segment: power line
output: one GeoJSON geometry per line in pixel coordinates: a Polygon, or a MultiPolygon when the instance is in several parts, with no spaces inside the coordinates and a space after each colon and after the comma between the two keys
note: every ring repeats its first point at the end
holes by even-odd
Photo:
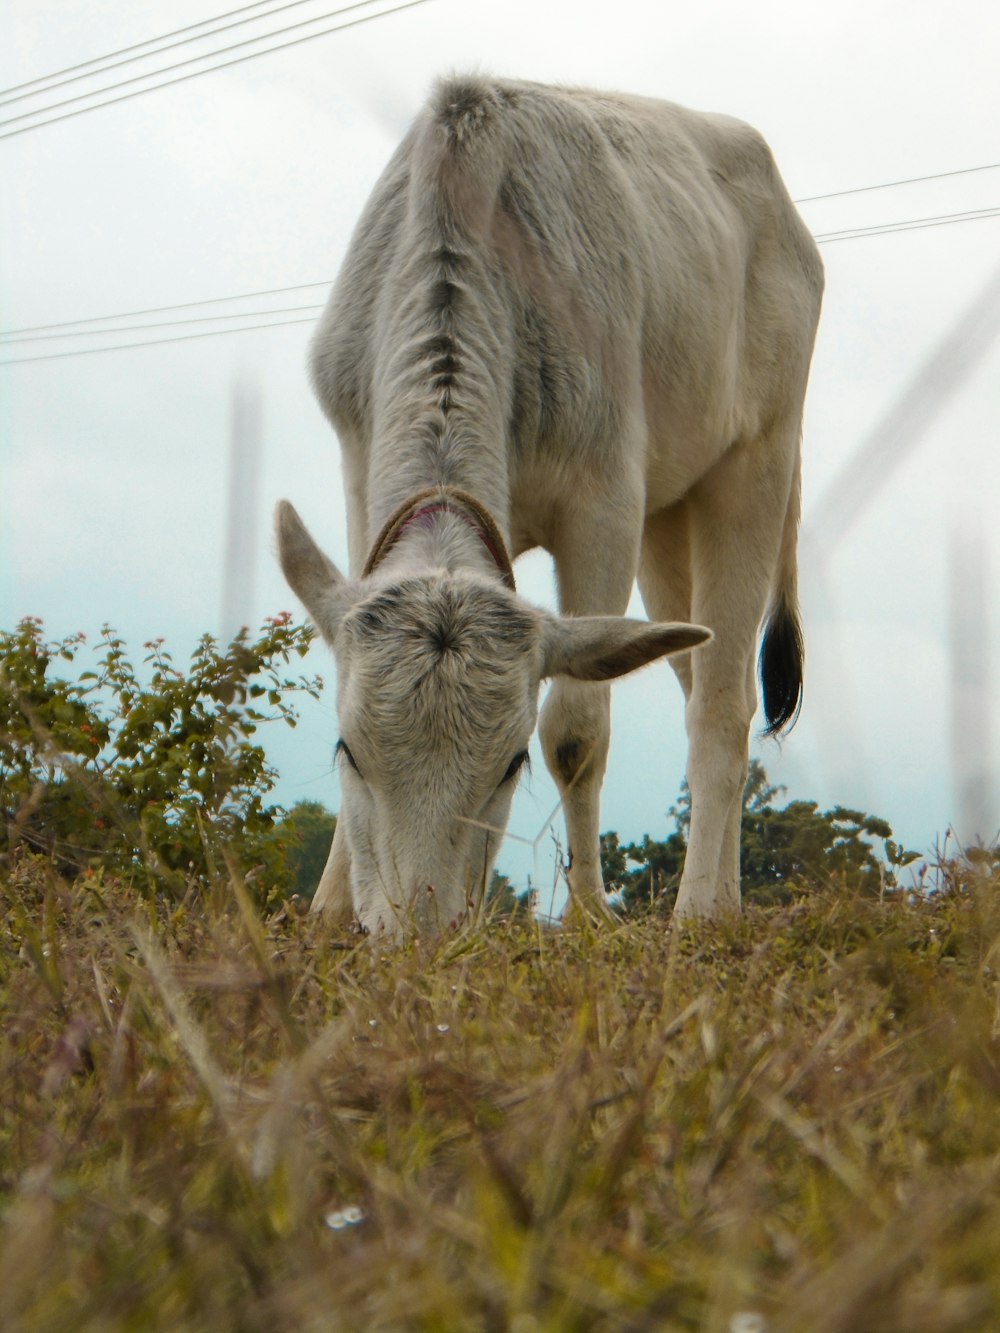
{"type": "MultiPolygon", "coordinates": [[[[237,42],[222,46],[214,50],[148,71],[90,91],[78,94],[33,110],[19,113],[0,122],[1,127],[48,113],[57,109],[101,95],[132,84],[144,81],[200,61],[204,61],[233,50],[239,49],[245,46],[264,41],[270,38],[353,10],[371,5],[376,0],[355,0],[355,2],[320,15],[237,42]]],[[[289,8],[308,2],[306,0],[292,0],[290,4],[280,7],[289,8]]],[[[188,38],[173,45],[180,46],[200,38],[188,38]]],[[[239,26],[243,23],[255,21],[249,18],[228,26],[239,26]]],[[[135,57],[118,63],[123,64],[134,63],[135,57]]],[[[166,85],[157,83],[157,88],[166,85]]],[[[67,83],[77,81],[70,78],[67,83]]],[[[81,74],[78,78],[89,77],[81,74]]],[[[55,87],[65,86],[58,83],[55,87]]],[[[265,15],[256,17],[268,17],[265,15]]],[[[180,80],[170,80],[175,82],[180,80]]]]}
{"type": "Polygon", "coordinates": [[[800,204],[878,190],[892,188],[913,183],[919,183],[1000,168],[1000,162],[951,170],[920,176],[884,182],[797,198],[793,202],[800,204]]]}
{"type": "Polygon", "coordinates": [[[11,337],[0,343],[0,346],[11,346],[22,343],[52,340],[108,336],[128,332],[147,331],[187,324],[245,319],[306,311],[315,312],[322,309],[322,303],[308,305],[283,307],[266,310],[243,311],[238,313],[205,315],[143,324],[127,325],[103,330],[87,329],[77,331],[56,333],[35,333],[17,337],[11,337]]]}
{"type": "Polygon", "coordinates": [[[103,322],[186,309],[198,308],[209,305],[296,291],[318,286],[328,286],[332,278],[315,282],[260,290],[223,297],[202,299],[158,307],[140,309],[114,314],[33,326],[28,326],[7,330],[0,330],[0,338],[11,338],[15,335],[39,332],[45,330],[68,328],[79,324],[103,322]]]}
{"type": "Polygon", "coordinates": [[[816,242],[822,244],[910,230],[922,229],[990,218],[1000,215],[1000,206],[952,214],[910,219],[887,223],[845,229],[838,231],[813,235],[816,242]]]}
{"type": "MultiPolygon", "coordinates": [[[[0,128],[27,119],[46,114],[57,109],[107,93],[187,66],[200,61],[204,61],[233,50],[264,41],[268,39],[342,14],[372,4],[376,0],[355,0],[355,2],[326,13],[262,34],[220,47],[213,51],[190,57],[145,73],[136,75],[88,92],[77,94],[73,96],[30,111],[23,112],[0,121],[0,128]]],[[[292,0],[291,4],[281,7],[286,9],[305,2],[307,0],[292,0]]],[[[163,87],[183,80],[177,79],[155,85],[155,87],[163,87]]],[[[189,38],[175,45],[183,45],[198,38],[189,38]]],[[[213,69],[222,68],[224,65],[215,65],[213,69]]],[[[230,61],[223,64],[239,63],[237,61],[230,61]]],[[[241,23],[249,22],[254,20],[240,20],[241,23]]],[[[109,101],[125,100],[122,98],[116,98],[109,101]]],[[[46,124],[53,123],[48,120],[41,123],[46,124]]],[[[280,47],[267,48],[274,51],[280,47]]],[[[120,63],[125,64],[132,62],[127,60],[120,63]]],[[[205,73],[211,71],[203,70],[198,73],[205,73]]],[[[371,15],[367,17],[378,17],[378,15],[371,15]]],[[[153,91],[152,88],[141,91],[153,91]]],[[[53,117],[57,120],[65,117],[53,117]]],[[[238,23],[228,26],[239,26],[238,23]]],[[[381,13],[394,11],[380,11],[381,13]]],[[[106,102],[99,105],[110,104],[106,102]]],[[[183,77],[195,77],[191,75],[183,77]]]]}
{"type": "Polygon", "coordinates": [[[98,354],[105,352],[128,350],[182,341],[228,335],[236,333],[314,322],[311,318],[304,317],[295,319],[246,326],[239,329],[226,329],[180,335],[164,338],[125,343],[116,345],[45,354],[0,361],[0,366],[11,366],[65,358],[98,354]]]}
{"type": "MultiPolygon", "coordinates": [[[[81,107],[30,125],[20,127],[0,134],[0,139],[6,139],[93,111],[225,68],[356,26],[427,3],[429,0],[405,0],[405,2],[372,14],[367,14],[340,24],[217,64],[206,69],[195,71],[85,107],[81,107]]],[[[88,96],[96,96],[116,88],[210,57],[210,55],[192,58],[149,74],[132,78],[85,95],[67,100],[76,101],[88,96]]],[[[263,37],[253,38],[221,49],[212,55],[237,48],[332,16],[358,6],[352,5],[279,30],[263,37]]],[[[53,106],[0,121],[0,129],[19,120],[35,115],[41,115],[65,103],[58,103],[53,106]]],[[[361,0],[362,4],[372,0],[361,0]]]]}
{"type": "MultiPolygon", "coordinates": [[[[80,79],[94,77],[98,74],[175,48],[236,27],[246,25],[313,1],[311,0],[289,0],[286,4],[278,5],[262,14],[241,18],[232,23],[224,24],[207,32],[183,38],[183,40],[158,47],[155,51],[146,52],[145,55],[130,55],[127,59],[110,64],[104,64],[102,69],[85,74],[75,74],[74,72],[95,64],[110,61],[117,56],[140,50],[143,46],[152,46],[173,37],[177,37],[213,23],[245,13],[249,10],[259,8],[272,0],[255,0],[255,2],[196,23],[179,28],[149,39],[104,54],[62,69],[4,89],[0,89],[0,106],[8,105],[12,102],[39,95],[41,91],[50,92],[57,88],[80,79]],[[60,79],[48,88],[35,93],[20,91],[34,86],[34,84],[60,79]],[[73,74],[72,78],[58,79],[63,74],[73,74]],[[19,96],[9,96],[15,93],[19,96]]],[[[125,86],[129,83],[142,81],[198,61],[205,59],[290,31],[376,2],[376,0],[357,0],[357,2],[301,22],[283,27],[239,43],[230,44],[196,57],[137,76],[73,98],[12,117],[5,121],[0,121],[0,127],[20,119],[29,119],[35,116],[39,116],[75,101],[82,100],[125,86]]],[[[793,202],[799,204],[818,201],[872,191],[893,188],[914,183],[919,183],[1000,168],[1000,162],[998,162],[905,178],[796,198],[793,202]]],[[[374,14],[314,35],[321,36],[340,29],[396,12],[400,9],[411,7],[416,3],[423,3],[427,0],[411,0],[411,4],[403,5],[374,14]]],[[[143,91],[151,91],[183,80],[179,78],[127,96],[138,95],[143,91]]],[[[256,54],[265,54],[297,43],[293,42],[277,46],[256,54]]],[[[50,121],[45,121],[38,125],[25,128],[39,128],[43,125],[69,117],[55,117],[50,121]]],[[[102,107],[127,98],[118,98],[100,104],[102,107]]],[[[211,68],[218,69],[240,61],[232,61],[211,68]]],[[[196,77],[197,73],[206,73],[212,70],[206,70],[184,77],[196,77]]],[[[97,109],[97,106],[80,110],[97,109]]]]}
{"type": "MultiPolygon", "coordinates": [[[[0,90],[0,98],[4,104],[39,94],[21,91],[37,84],[59,79],[61,84],[74,81],[74,79],[62,79],[62,75],[70,75],[89,66],[111,60],[117,56],[123,55],[194,30],[247,11],[251,9],[258,9],[267,4],[273,3],[273,0],[255,0],[255,2],[205,20],[200,21],[160,35],[104,54],[23,82],[0,90]]],[[[78,78],[91,77],[113,67],[105,65],[103,69],[94,71],[89,74],[77,75],[78,78]]],[[[186,40],[199,40],[224,29],[215,29],[211,32],[199,34],[198,38],[190,38],[186,40]]],[[[251,19],[245,19],[241,22],[251,22],[264,17],[268,17],[273,10],[267,14],[258,15],[251,19]]],[[[147,52],[146,55],[158,54],[162,49],[171,49],[161,47],[158,51],[147,52]]],[[[145,58],[145,56],[130,56],[132,60],[145,58]]],[[[52,87],[40,91],[53,91],[52,87]]],[[[297,3],[303,3],[307,0],[296,0],[297,3]]]]}
{"type": "MultiPolygon", "coordinates": [[[[224,53],[289,31],[375,3],[378,0],[357,0],[357,2],[295,24],[286,26],[244,41],[227,45],[210,52],[121,81],[59,102],[0,121],[0,128],[18,120],[29,119],[70,104],[79,101],[141,81],[224,53]]],[[[257,55],[264,55],[302,42],[369,21],[427,2],[427,0],[408,0],[408,2],[334,27],[326,30],[268,48],[264,51],[252,53],[232,61],[223,62],[206,70],[197,71],[173,80],[167,80],[152,87],[141,90],[63,115],[54,117],[6,134],[0,134],[0,138],[13,137],[17,134],[94,110],[180,82],[253,58],[257,55]]],[[[30,87],[34,84],[57,78],[60,74],[69,74],[86,66],[109,60],[114,56],[137,50],[143,46],[151,45],[207,25],[259,7],[270,0],[256,0],[256,2],[169,32],[133,45],[119,49],[52,73],[0,91],[0,106],[8,105],[12,102],[41,94],[37,93],[19,93],[20,89],[30,87]],[[7,96],[16,92],[20,95],[15,97],[7,96]]],[[[263,14],[241,19],[229,24],[224,24],[208,32],[199,34],[161,47],[142,56],[131,56],[125,60],[106,65],[101,69],[62,80],[41,91],[50,92],[71,82],[90,77],[138,60],[196,41],[208,36],[256,21],[312,1],[310,0],[289,0],[289,3],[277,6],[263,14]]],[[[914,183],[920,183],[1000,168],[1000,163],[987,163],[965,168],[951,170],[839,190],[810,196],[797,197],[793,202],[800,204],[896,187],[914,183]]],[[[833,233],[816,239],[826,240],[835,238],[833,233]]]]}
{"type": "MultiPolygon", "coordinates": [[[[201,308],[206,306],[328,285],[331,279],[321,281],[205,299],[120,313],[0,331],[0,347],[27,341],[47,341],[51,338],[84,337],[147,330],[184,324],[255,317],[259,315],[289,313],[300,310],[316,311],[322,308],[321,304],[277,308],[272,311],[252,311],[187,318],[105,330],[85,329],[72,332],[50,332],[54,330],[75,329],[76,325],[113,321],[145,315],[201,308]]],[[[985,219],[1000,216],[999,207],[930,218],[912,219],[817,235],[813,238],[820,244],[985,219]]],[[[152,340],[3,361],[0,365],[8,365],[150,345],[210,334],[193,334],[167,339],[152,340]]],[[[219,334],[242,332],[243,329],[215,330],[219,334]]],[[[247,326],[254,329],[272,327],[268,324],[247,326]]],[[[309,322],[305,320],[292,320],[281,324],[309,322]]]]}

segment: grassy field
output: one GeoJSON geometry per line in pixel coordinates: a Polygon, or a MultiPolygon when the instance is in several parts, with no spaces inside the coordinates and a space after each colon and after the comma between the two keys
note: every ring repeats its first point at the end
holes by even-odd
{"type": "Polygon", "coordinates": [[[980,879],[920,901],[863,899],[832,887],[804,894],[788,909],[748,909],[741,921],[677,932],[652,919],[596,934],[496,920],[487,931],[388,955],[286,910],[260,922],[239,883],[217,884],[181,906],[156,907],[97,875],[63,883],[39,860],[22,858],[0,882],[0,1326],[3,1330],[512,1330],[706,1330],[710,1333],[939,1333],[1000,1328],[1000,881],[980,879]]]}

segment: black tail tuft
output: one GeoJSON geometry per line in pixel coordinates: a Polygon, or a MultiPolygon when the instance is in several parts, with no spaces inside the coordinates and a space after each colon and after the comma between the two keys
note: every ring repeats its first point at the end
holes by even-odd
{"type": "Polygon", "coordinates": [[[765,736],[775,736],[787,727],[793,726],[802,703],[804,650],[803,637],[797,613],[782,601],[775,606],[767,622],[760,650],[759,667],[764,710],[767,721],[765,736]]]}

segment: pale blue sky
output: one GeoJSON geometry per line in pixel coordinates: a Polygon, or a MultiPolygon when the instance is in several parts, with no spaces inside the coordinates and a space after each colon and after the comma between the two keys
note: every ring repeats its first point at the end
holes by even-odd
{"type": "MultiPolygon", "coordinates": [[[[436,74],[468,68],[645,93],[745,118],[766,133],[794,198],[997,162],[999,10],[975,0],[950,3],[739,4],[708,0],[687,7],[632,0],[609,5],[566,0],[432,0],[408,10],[0,142],[0,328],[13,329],[332,279],[351,228],[377,175],[436,74]]],[[[274,563],[269,512],[277,497],[291,497],[335,560],[347,564],[337,443],[311,398],[304,370],[307,324],[0,368],[0,624],[38,613],[54,636],[112,621],[133,646],[162,633],[182,658],[202,630],[219,628],[229,421],[234,382],[242,373],[259,387],[262,463],[249,597],[254,620],[295,604],[274,563]]],[[[966,756],[982,745],[982,700],[1000,701],[1000,655],[991,606],[961,694],[955,693],[950,644],[949,534],[982,538],[957,560],[959,590],[971,586],[970,559],[995,598],[1000,587],[998,401],[1000,342],[981,335],[981,356],[935,414],[918,404],[921,433],[883,486],[862,482],[803,557],[802,590],[808,654],[805,710],[784,747],[758,746],[770,774],[794,795],[859,806],[888,818],[905,841],[922,850],[959,815],[948,721],[956,700],[966,708],[966,756]]],[[[805,519],[1000,263],[1000,217],[823,244],[829,284],[806,415],[805,519]]],[[[601,823],[628,838],[664,834],[685,764],[680,694],[666,665],[617,686],[614,743],[601,823]]],[[[2,88],[215,14],[208,0],[128,5],[119,0],[77,6],[7,0],[0,64],[2,88]]],[[[998,207],[1000,171],[989,170],[802,204],[814,233],[998,207]]],[[[337,728],[328,703],[275,745],[284,799],[338,800],[329,759],[337,728]]],[[[510,830],[532,841],[556,800],[539,754],[529,788],[519,796],[510,830]]],[[[158,59],[160,64],[334,10],[318,0],[158,59]]],[[[96,339],[4,343],[0,361],[96,346],[96,339]]],[[[517,571],[526,596],[552,601],[547,561],[533,556],[517,571]]],[[[326,291],[315,287],[218,311],[316,304],[326,291]]],[[[197,324],[107,337],[108,344],[230,326],[197,324]]],[[[523,879],[533,858],[510,847],[499,863],[523,879]]],[[[0,105],[0,121],[47,102],[42,98],[0,105]]],[[[46,97],[56,101],[95,86],[83,80],[46,97]]],[[[988,836],[1000,822],[995,804],[980,817],[988,836]]],[[[332,664],[318,648],[309,665],[329,676],[332,664]]],[[[551,855],[538,857],[535,878],[551,879],[551,855]]],[[[146,316],[148,323],[206,310],[146,316]]]]}

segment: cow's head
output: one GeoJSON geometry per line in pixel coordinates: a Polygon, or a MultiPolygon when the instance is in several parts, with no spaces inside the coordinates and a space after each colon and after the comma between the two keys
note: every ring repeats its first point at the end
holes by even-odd
{"type": "Polygon", "coordinates": [[[344,578],[316,545],[291,505],[281,502],[276,515],[280,557],[285,576],[336,655],[342,801],[338,817],[346,829],[354,910],[363,929],[393,939],[412,929],[433,935],[461,922],[482,899],[535,724],[540,681],[560,673],[585,681],[607,681],[666,655],[704,643],[710,632],[698,626],[648,623],[615,616],[568,618],[532,607],[498,581],[471,573],[432,572],[388,581],[372,576],[353,581],[344,578]]]}

